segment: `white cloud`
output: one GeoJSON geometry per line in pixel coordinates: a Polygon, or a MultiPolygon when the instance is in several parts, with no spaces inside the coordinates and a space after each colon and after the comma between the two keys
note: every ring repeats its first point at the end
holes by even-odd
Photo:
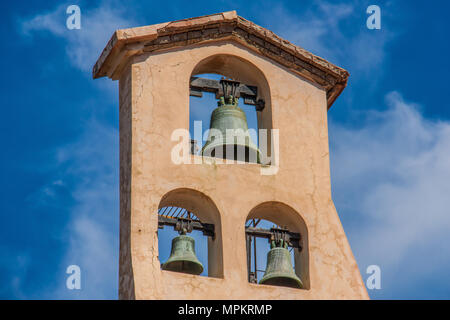
{"type": "Polygon", "coordinates": [[[70,192],[75,204],[70,209],[70,218],[66,226],[62,228],[61,239],[68,244],[65,255],[61,261],[59,277],[55,277],[58,281],[41,292],[46,297],[52,299],[117,299],[118,281],[119,217],[118,150],[118,133],[117,129],[100,124],[94,120],[86,124],[86,129],[82,136],[76,142],[58,149],[56,153],[60,174],[57,178],[75,182],[70,186],[70,192]],[[68,266],[74,264],[81,267],[82,290],[68,290],[65,286],[66,275],[65,271],[68,266]]]}
{"type": "MultiPolygon", "coordinates": [[[[92,120],[85,124],[85,129],[77,141],[57,149],[52,166],[58,174],[27,198],[36,206],[56,207],[67,203],[60,199],[62,191],[68,193],[72,201],[69,210],[70,216],[67,225],[61,227],[61,235],[54,235],[61,239],[61,244],[67,246],[66,251],[60,262],[59,271],[53,282],[36,294],[38,298],[61,299],[117,299],[118,287],[119,214],[118,155],[118,130],[92,120]],[[65,285],[66,277],[66,267],[73,264],[81,267],[82,290],[68,290],[65,285]]],[[[81,30],[67,30],[66,25],[66,5],[62,5],[49,12],[37,15],[29,19],[23,20],[20,25],[22,34],[26,37],[49,34],[62,40],[72,66],[90,75],[91,69],[113,32],[118,29],[137,25],[126,12],[126,6],[116,1],[105,1],[95,8],[89,8],[85,5],[81,5],[81,30]]],[[[109,91],[109,96],[117,97],[116,86],[108,86],[115,89],[109,91]]],[[[12,286],[21,288],[20,278],[12,286]]]]}
{"type": "Polygon", "coordinates": [[[362,272],[371,264],[377,264],[381,266],[384,277],[384,297],[397,297],[407,294],[405,288],[431,277],[438,271],[447,275],[450,267],[450,247],[441,244],[450,243],[450,196],[450,122],[425,120],[416,105],[404,101],[400,94],[392,92],[386,96],[387,110],[382,112],[369,112],[366,123],[359,129],[353,129],[331,124],[330,129],[333,194],[336,205],[341,216],[348,226],[346,232],[349,237],[362,272]]]}
{"type": "Polygon", "coordinates": [[[136,24],[125,12],[126,7],[116,3],[116,1],[103,2],[98,8],[84,8],[88,6],[80,5],[81,13],[81,29],[70,30],[66,28],[66,20],[69,16],[66,11],[68,5],[63,5],[59,6],[52,11],[34,16],[21,22],[21,31],[26,36],[31,36],[36,33],[45,31],[63,39],[66,44],[66,52],[73,66],[85,72],[90,72],[98,57],[115,30],[123,28],[135,26],[136,24]]]}
{"type": "Polygon", "coordinates": [[[55,35],[60,36],[64,36],[66,29],[64,21],[65,13],[65,6],[59,6],[56,10],[43,14],[37,15],[30,19],[22,21],[21,26],[21,30],[23,34],[30,36],[32,35],[32,32],[37,31],[45,30],[55,35]]]}
{"type": "Polygon", "coordinates": [[[18,252],[12,250],[6,246],[0,245],[0,249],[2,253],[0,259],[1,271],[8,276],[4,278],[0,290],[0,297],[9,299],[11,295],[17,299],[26,299],[29,297],[23,289],[25,280],[28,274],[31,263],[31,258],[29,253],[25,252],[18,252]]]}
{"type": "Polygon", "coordinates": [[[326,1],[316,1],[312,7],[301,11],[301,15],[296,15],[283,5],[272,5],[270,11],[264,11],[258,10],[258,14],[265,23],[268,28],[297,45],[345,68],[351,68],[352,74],[374,77],[380,77],[379,67],[384,62],[386,46],[396,35],[386,27],[376,31],[366,29],[366,6],[357,1],[352,1],[336,4],[326,1]],[[375,75],[371,72],[377,70],[375,75]]]}

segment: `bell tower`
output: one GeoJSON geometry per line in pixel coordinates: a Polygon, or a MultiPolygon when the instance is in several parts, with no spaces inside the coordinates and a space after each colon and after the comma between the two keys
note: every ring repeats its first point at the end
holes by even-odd
{"type": "Polygon", "coordinates": [[[327,112],[346,85],[349,73],[230,11],[212,15],[116,31],[101,54],[93,69],[93,78],[108,77],[119,82],[120,172],[120,232],[119,299],[368,299],[366,290],[331,197],[327,117],[327,112]],[[209,134],[202,135],[205,142],[197,152],[189,133],[190,97],[200,97],[206,92],[215,94],[218,104],[212,114],[209,134]],[[258,143],[247,134],[247,121],[241,105],[255,109],[258,131],[258,143]],[[162,241],[158,236],[166,228],[180,233],[164,246],[172,249],[169,257],[162,259],[160,252],[162,241]],[[256,239],[264,239],[268,249],[266,269],[258,271],[256,239]],[[198,256],[197,242],[190,235],[196,232],[206,241],[205,256],[198,256]],[[220,74],[222,79],[205,79],[203,74],[220,74]],[[258,223],[263,220],[273,222],[273,227],[261,227],[258,223]],[[240,129],[231,139],[225,132],[229,129],[240,129]]]}

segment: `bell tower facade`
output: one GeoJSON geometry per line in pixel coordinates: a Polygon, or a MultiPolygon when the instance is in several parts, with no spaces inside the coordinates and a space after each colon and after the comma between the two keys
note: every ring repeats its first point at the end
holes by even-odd
{"type": "MultiPolygon", "coordinates": [[[[93,69],[94,78],[107,77],[119,81],[120,161],[120,232],[119,299],[368,299],[366,290],[331,197],[327,116],[327,111],[347,84],[348,72],[296,46],[230,11],[212,15],[116,31],[101,54],[93,69]],[[214,92],[223,105],[234,108],[233,94],[256,109],[261,157],[254,161],[228,162],[214,155],[192,152],[191,141],[182,132],[189,132],[189,96],[200,96],[202,91],[214,92]],[[189,263],[173,264],[160,260],[157,229],[172,227],[185,237],[191,230],[200,230],[207,240],[207,258],[203,264],[208,276],[197,275],[203,270],[197,263],[189,268],[193,258],[182,258],[189,263]],[[272,260],[271,271],[268,265],[264,276],[266,283],[257,284],[251,271],[251,238],[266,237],[275,249],[288,248],[292,251],[292,265],[284,269],[294,281],[288,286],[274,280],[281,267],[272,260]],[[227,95],[221,82],[198,79],[198,74],[222,74],[239,90],[227,95]],[[269,220],[280,227],[272,229],[259,228],[248,221],[269,220]],[[177,214],[171,213],[172,208],[182,208],[177,214]]],[[[190,241],[179,237],[185,246],[190,241]]],[[[250,142],[252,151],[258,148],[250,142]]]]}

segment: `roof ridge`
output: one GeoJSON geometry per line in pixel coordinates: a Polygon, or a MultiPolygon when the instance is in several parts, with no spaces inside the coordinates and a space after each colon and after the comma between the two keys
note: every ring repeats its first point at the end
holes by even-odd
{"type": "Polygon", "coordinates": [[[254,51],[275,61],[307,79],[316,83],[327,91],[328,107],[332,104],[345,87],[349,76],[347,71],[291,42],[282,38],[270,30],[256,24],[240,16],[235,10],[157,24],[134,28],[117,30],[111,38],[93,68],[93,77],[97,78],[105,76],[116,78],[124,64],[123,60],[137,54],[190,45],[207,41],[234,40],[245,45],[254,51]]]}

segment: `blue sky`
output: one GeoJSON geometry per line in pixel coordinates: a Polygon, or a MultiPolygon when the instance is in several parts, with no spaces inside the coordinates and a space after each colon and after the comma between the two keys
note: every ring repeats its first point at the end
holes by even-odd
{"type": "Polygon", "coordinates": [[[449,3],[445,1],[424,2],[420,1],[252,1],[220,1],[170,1],[92,1],[0,2],[3,76],[0,87],[3,100],[0,132],[2,151],[0,175],[2,183],[0,194],[0,299],[38,299],[117,298],[118,258],[118,84],[108,79],[92,80],[90,69],[115,29],[145,25],[231,10],[350,71],[349,85],[329,112],[330,153],[333,197],[364,280],[367,266],[375,264],[382,268],[382,290],[368,290],[371,298],[400,299],[450,299],[450,212],[450,109],[444,96],[447,92],[450,45],[445,39],[450,27],[448,19],[449,3]],[[82,272],[82,290],[67,290],[65,268],[71,264],[80,265],[82,272]],[[372,3],[381,7],[382,30],[367,30],[366,25],[366,9],[372,3]],[[81,7],[81,30],[67,30],[65,9],[73,3],[81,7]]]}

